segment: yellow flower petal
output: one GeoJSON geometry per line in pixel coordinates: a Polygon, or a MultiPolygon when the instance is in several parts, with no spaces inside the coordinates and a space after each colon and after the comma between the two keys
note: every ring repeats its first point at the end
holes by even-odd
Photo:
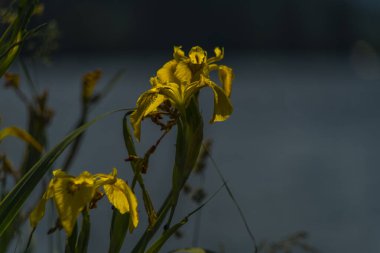
{"type": "Polygon", "coordinates": [[[77,177],[73,179],[74,184],[77,185],[90,185],[88,186],[94,185],[94,182],[93,175],[87,171],[84,171],[77,177]]]}
{"type": "Polygon", "coordinates": [[[129,229],[131,233],[137,226],[139,221],[138,210],[137,211],[138,204],[137,199],[135,195],[131,189],[127,184],[126,187],[126,195],[129,203],[130,211],[130,216],[129,229]]]}
{"type": "Polygon", "coordinates": [[[200,79],[201,80],[192,83],[188,85],[186,85],[184,93],[184,102],[185,106],[187,106],[189,102],[191,97],[195,94],[202,88],[204,87],[204,79],[202,75],[200,79]]]}
{"type": "MultiPolygon", "coordinates": [[[[92,199],[95,193],[96,189],[93,183],[88,184],[89,180],[84,178],[78,179],[64,177],[62,178],[56,178],[53,183],[54,191],[54,199],[58,213],[61,224],[68,236],[70,236],[77,219],[80,213],[92,199]],[[80,184],[74,182],[81,182],[80,184]]],[[[86,173],[82,176],[85,177],[86,173]]]]}
{"type": "Polygon", "coordinates": [[[14,126],[12,126],[0,130],[0,142],[5,138],[11,136],[17,137],[18,138],[29,144],[34,147],[34,148],[40,152],[44,151],[43,150],[43,147],[39,144],[37,140],[34,139],[29,133],[24,130],[14,126]]]}
{"type": "Polygon", "coordinates": [[[158,94],[157,90],[158,89],[154,88],[152,89],[147,91],[142,94],[139,98],[137,102],[136,107],[137,109],[131,114],[130,118],[131,122],[134,132],[135,137],[140,141],[141,122],[143,119],[145,117],[150,113],[156,110],[159,105],[167,99],[162,95],[158,94]]]}
{"type": "Polygon", "coordinates": [[[215,56],[208,59],[207,62],[209,64],[222,60],[224,57],[224,49],[222,48],[216,47],[214,50],[214,52],[215,56]]]}
{"type": "Polygon", "coordinates": [[[196,46],[192,48],[191,49],[189,53],[189,57],[192,64],[201,64],[205,62],[207,57],[206,58],[206,53],[201,47],[197,46],[196,46]]]}
{"type": "Polygon", "coordinates": [[[172,60],[164,64],[157,72],[157,77],[161,83],[174,82],[178,81],[175,76],[174,74],[177,64],[178,63],[174,60],[172,60]]]}
{"type": "Polygon", "coordinates": [[[114,207],[118,209],[121,214],[123,214],[130,211],[130,208],[128,199],[126,195],[126,191],[127,186],[126,182],[121,179],[117,179],[115,183],[113,184],[108,184],[103,186],[105,193],[106,194],[109,201],[114,207]]]}
{"type": "Polygon", "coordinates": [[[54,170],[53,173],[54,178],[73,178],[75,177],[68,174],[64,171],[60,170],[62,169],[56,169],[58,170],[54,170]]]}
{"type": "Polygon", "coordinates": [[[43,217],[45,213],[45,208],[47,200],[48,199],[42,198],[39,202],[35,209],[34,208],[29,217],[30,225],[34,228],[36,227],[39,222],[43,217]]]}
{"type": "Polygon", "coordinates": [[[218,47],[217,47],[214,49],[215,57],[220,59],[223,58],[224,54],[223,47],[222,49],[218,47]]]}
{"type": "Polygon", "coordinates": [[[85,74],[82,79],[82,97],[85,102],[89,101],[92,97],[93,96],[95,87],[101,77],[102,73],[100,70],[95,70],[85,74]]]}
{"type": "Polygon", "coordinates": [[[95,188],[109,184],[113,184],[116,182],[117,178],[117,169],[115,168],[112,169],[114,170],[110,173],[112,174],[105,174],[99,173],[94,175],[93,177],[95,181],[95,188]]]}
{"type": "Polygon", "coordinates": [[[109,201],[114,207],[118,209],[121,214],[129,212],[130,214],[130,222],[129,226],[130,232],[137,227],[139,219],[138,215],[137,206],[137,199],[135,195],[125,181],[121,179],[117,179],[115,184],[104,185],[103,187],[109,201]]]}
{"type": "Polygon", "coordinates": [[[214,112],[213,117],[210,123],[213,123],[219,121],[223,121],[227,119],[232,114],[233,108],[230,102],[230,100],[223,89],[214,83],[210,80],[206,80],[206,84],[211,88],[212,88],[214,95],[214,112]]]}
{"type": "Polygon", "coordinates": [[[232,86],[232,81],[234,77],[232,69],[226,66],[222,65],[220,65],[218,70],[219,78],[223,85],[223,88],[228,98],[229,96],[230,98],[232,86]]]}
{"type": "Polygon", "coordinates": [[[47,200],[53,197],[53,180],[51,180],[48,186],[48,188],[43,195],[41,199],[37,205],[33,210],[31,213],[29,218],[31,226],[34,228],[36,227],[38,223],[43,217],[45,213],[45,208],[47,200]]]}
{"type": "Polygon", "coordinates": [[[177,83],[166,83],[168,84],[164,85],[157,89],[159,93],[171,101],[173,105],[177,107],[178,108],[182,106],[183,104],[183,93],[181,88],[185,88],[183,87],[185,86],[177,83]]]}
{"type": "Polygon", "coordinates": [[[173,58],[178,61],[186,59],[185,53],[184,52],[181,48],[181,46],[174,46],[174,49],[173,58]]]}
{"type": "Polygon", "coordinates": [[[187,64],[188,63],[183,62],[179,62],[175,69],[174,75],[180,82],[185,83],[190,82],[192,78],[192,73],[190,69],[187,64]]]}

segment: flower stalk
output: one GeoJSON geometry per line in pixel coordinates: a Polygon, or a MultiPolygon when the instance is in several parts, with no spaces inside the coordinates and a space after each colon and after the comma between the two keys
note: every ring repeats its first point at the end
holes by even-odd
{"type": "Polygon", "coordinates": [[[135,136],[139,141],[141,132],[141,121],[145,118],[162,113],[170,115],[171,110],[165,110],[162,106],[163,103],[169,103],[170,107],[175,109],[176,113],[176,119],[177,131],[175,160],[172,172],[172,187],[170,193],[157,214],[157,220],[154,226],[147,228],[144,234],[135,247],[132,252],[135,253],[144,253],[150,241],[158,230],[169,213],[168,219],[164,228],[166,231],[172,229],[170,226],[178,201],[180,193],[191,173],[197,161],[200,151],[203,138],[203,119],[199,109],[198,96],[200,89],[205,87],[209,87],[213,90],[214,96],[214,112],[213,117],[210,122],[224,121],[232,114],[232,106],[229,99],[233,76],[232,69],[226,66],[219,66],[214,63],[221,60],[224,54],[223,50],[219,48],[214,49],[215,57],[207,58],[207,53],[200,47],[197,46],[192,48],[187,57],[180,47],[175,47],[173,57],[174,59],[166,63],[162,68],[157,71],[157,75],[151,78],[152,88],[141,95],[137,102],[137,107],[135,111],[131,116],[131,121],[134,131],[135,136]],[[218,71],[220,81],[222,82],[222,88],[215,84],[210,78],[210,72],[215,70],[218,71]]]}

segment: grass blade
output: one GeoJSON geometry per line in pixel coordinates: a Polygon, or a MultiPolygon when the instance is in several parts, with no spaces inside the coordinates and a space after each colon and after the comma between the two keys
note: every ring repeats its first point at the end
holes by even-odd
{"type": "Polygon", "coordinates": [[[165,231],[161,236],[146,252],[147,253],[157,253],[169,238],[181,227],[188,222],[188,219],[194,214],[200,210],[210,201],[216,196],[225,185],[224,183],[216,192],[212,194],[213,195],[198,207],[191,212],[178,223],[174,225],[170,228],[165,231]]]}
{"type": "Polygon", "coordinates": [[[91,223],[90,222],[90,218],[88,210],[84,210],[86,211],[82,211],[82,223],[81,230],[79,235],[78,240],[76,244],[75,252],[78,253],[86,253],[87,251],[89,239],[91,223]]]}
{"type": "Polygon", "coordinates": [[[128,212],[124,214],[121,214],[115,207],[114,209],[111,223],[110,236],[110,240],[109,253],[116,253],[120,252],[122,246],[129,227],[129,221],[130,215],[128,212]]]}
{"type": "Polygon", "coordinates": [[[257,253],[258,251],[256,240],[250,228],[243,212],[241,208],[233,194],[226,181],[225,178],[222,173],[215,160],[205,145],[203,145],[204,150],[206,151],[210,159],[220,178],[226,187],[227,192],[236,207],[243,222],[247,232],[252,241],[254,249],[254,253],[257,253]]]}

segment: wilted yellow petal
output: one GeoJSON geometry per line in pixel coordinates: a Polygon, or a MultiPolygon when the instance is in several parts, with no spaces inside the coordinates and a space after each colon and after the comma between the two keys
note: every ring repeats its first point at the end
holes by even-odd
{"type": "Polygon", "coordinates": [[[223,88],[227,96],[230,97],[231,93],[232,85],[232,81],[234,77],[232,69],[226,66],[222,65],[220,65],[218,70],[219,78],[223,85],[223,88]]]}
{"type": "Polygon", "coordinates": [[[201,64],[205,62],[206,58],[206,53],[201,47],[197,46],[193,47],[192,47],[189,53],[189,57],[192,64],[201,64]]]}
{"type": "Polygon", "coordinates": [[[5,128],[1,130],[0,131],[0,142],[5,138],[9,136],[12,136],[17,137],[25,142],[29,144],[39,151],[42,152],[43,150],[42,146],[28,133],[25,131],[17,127],[13,126],[5,128]]]}
{"type": "Polygon", "coordinates": [[[4,84],[6,88],[10,87],[16,89],[18,89],[20,85],[20,77],[19,75],[14,73],[7,72],[4,74],[5,84],[4,84]]]}
{"type": "Polygon", "coordinates": [[[145,117],[150,113],[156,110],[159,105],[167,99],[162,95],[158,94],[157,89],[154,88],[143,93],[139,98],[136,105],[136,110],[131,114],[130,118],[131,122],[134,132],[135,137],[140,141],[141,122],[143,119],[145,117]]]}
{"type": "Polygon", "coordinates": [[[210,88],[212,88],[214,95],[214,112],[212,120],[210,121],[211,123],[219,121],[223,121],[227,119],[232,113],[233,109],[229,99],[222,88],[221,88],[210,80],[207,80],[206,83],[210,88]]]}
{"type": "Polygon", "coordinates": [[[82,97],[84,101],[88,101],[92,98],[94,91],[95,87],[97,83],[101,77],[102,73],[100,70],[95,70],[85,74],[82,79],[82,97]]]}
{"type": "Polygon", "coordinates": [[[29,217],[30,223],[33,228],[35,228],[40,220],[42,219],[45,213],[45,208],[47,200],[53,197],[53,180],[51,180],[48,186],[48,188],[35,208],[34,208],[29,217]]]}
{"type": "Polygon", "coordinates": [[[88,184],[86,179],[78,179],[83,182],[80,184],[75,184],[75,179],[71,178],[58,178],[54,180],[54,199],[58,213],[62,226],[66,232],[68,237],[71,235],[73,228],[80,213],[92,199],[95,193],[96,187],[95,189],[94,184],[88,184]]]}
{"type": "Polygon", "coordinates": [[[34,228],[36,227],[38,223],[43,217],[45,213],[45,208],[47,200],[46,198],[42,198],[39,202],[37,206],[34,208],[29,217],[30,225],[34,228]]]}

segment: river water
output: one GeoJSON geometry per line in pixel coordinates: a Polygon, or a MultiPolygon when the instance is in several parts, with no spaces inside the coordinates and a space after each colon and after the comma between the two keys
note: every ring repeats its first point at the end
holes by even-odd
{"type": "MultiPolygon", "coordinates": [[[[379,156],[380,142],[380,80],[364,78],[355,71],[348,57],[341,55],[275,55],[234,52],[227,52],[224,64],[234,67],[235,75],[232,97],[235,112],[227,122],[211,125],[207,123],[212,113],[212,94],[210,90],[203,90],[201,95],[202,109],[205,119],[205,137],[214,139],[213,156],[237,199],[257,240],[280,240],[297,231],[306,231],[309,235],[307,242],[322,252],[380,252],[380,206],[378,199],[380,188],[379,156]]],[[[50,147],[57,143],[73,126],[79,113],[80,79],[83,73],[96,68],[102,69],[104,74],[102,85],[120,68],[126,68],[125,74],[108,96],[91,113],[91,118],[103,112],[121,108],[132,108],[140,93],[149,87],[149,78],[169,58],[164,55],[153,53],[136,54],[90,55],[69,55],[58,57],[51,66],[31,65],[32,76],[39,87],[49,89],[49,104],[54,108],[55,117],[49,129],[50,147]]],[[[231,252],[252,252],[252,244],[237,210],[226,191],[222,191],[202,209],[200,216],[195,215],[184,228],[182,239],[171,239],[162,252],[181,247],[188,247],[194,244],[216,251],[231,252]],[[200,227],[194,239],[195,220],[200,220],[200,227]]],[[[119,174],[130,182],[132,178],[128,164],[123,161],[127,157],[122,138],[121,125],[122,113],[117,113],[99,122],[88,130],[79,154],[73,165],[72,173],[77,174],[86,169],[94,173],[109,173],[113,167],[118,168],[119,174]]],[[[152,158],[146,181],[157,208],[170,187],[170,173],[174,149],[174,133],[170,133],[152,158]]],[[[90,252],[106,252],[111,211],[108,203],[104,199],[91,214],[93,224],[91,232],[90,252]]],[[[0,93],[0,110],[3,126],[14,124],[25,127],[25,109],[11,91],[1,88],[0,93]]],[[[210,196],[222,183],[210,162],[204,176],[194,176],[190,182],[195,187],[202,186],[210,196]]],[[[54,221],[45,218],[35,235],[35,246],[39,252],[49,252],[49,244],[45,233],[54,221]]],[[[143,123],[142,140],[138,148],[141,153],[156,141],[160,132],[147,121],[143,123]]],[[[1,152],[6,151],[16,164],[22,156],[22,145],[16,140],[8,139],[1,144],[1,152]]],[[[183,195],[176,220],[180,219],[197,206],[183,195]]],[[[127,238],[124,249],[128,253],[146,223],[146,217],[142,215],[140,228],[127,238]]],[[[20,71],[16,63],[12,71],[20,71]]],[[[61,165],[58,159],[55,169],[61,165]]],[[[141,214],[144,209],[140,203],[141,214]]]]}

